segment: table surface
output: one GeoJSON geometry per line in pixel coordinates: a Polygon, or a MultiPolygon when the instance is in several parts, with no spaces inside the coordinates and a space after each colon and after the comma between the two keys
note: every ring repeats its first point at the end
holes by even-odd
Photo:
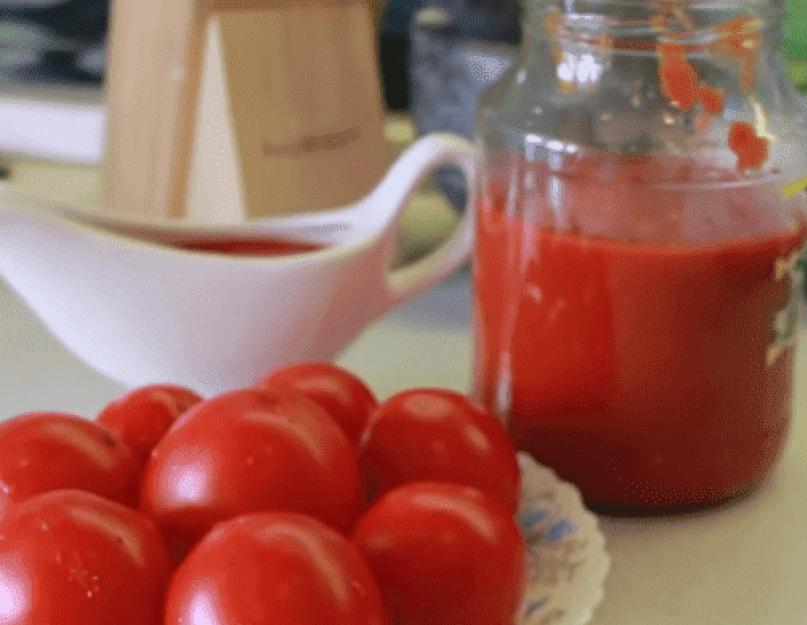
{"type": "MultiPolygon", "coordinates": [[[[746,499],[714,511],[669,518],[637,519],[601,519],[614,565],[607,583],[606,599],[596,613],[592,625],[805,625],[807,621],[807,543],[800,534],[807,528],[807,384],[799,386],[797,416],[790,445],[777,473],[758,491],[746,499]]],[[[372,326],[341,358],[341,362],[368,380],[382,397],[408,387],[428,385],[467,390],[470,378],[469,289],[466,271],[372,326]]],[[[122,389],[83,366],[55,342],[12,294],[0,282],[0,418],[35,409],[60,409],[91,416],[122,389]]],[[[799,354],[798,374],[802,380],[807,372],[807,349],[799,354]]]]}

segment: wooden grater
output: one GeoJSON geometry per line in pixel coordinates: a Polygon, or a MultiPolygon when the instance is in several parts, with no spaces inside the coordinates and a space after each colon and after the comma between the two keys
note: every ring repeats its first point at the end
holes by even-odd
{"type": "Polygon", "coordinates": [[[114,3],[108,90],[110,113],[105,179],[106,197],[112,210],[147,217],[173,216],[208,221],[227,221],[328,208],[355,201],[376,185],[388,163],[371,12],[367,0],[118,0],[114,3]]]}

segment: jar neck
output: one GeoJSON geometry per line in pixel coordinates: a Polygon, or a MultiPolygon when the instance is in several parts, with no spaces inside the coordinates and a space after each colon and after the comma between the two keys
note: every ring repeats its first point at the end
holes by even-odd
{"type": "Polygon", "coordinates": [[[756,45],[763,55],[766,51],[778,52],[783,39],[784,0],[522,0],[524,41],[527,51],[543,47],[548,43],[602,46],[608,42],[612,53],[634,54],[656,49],[660,43],[667,41],[680,42],[702,51],[707,43],[723,39],[734,38],[731,44],[739,47],[756,45]]]}

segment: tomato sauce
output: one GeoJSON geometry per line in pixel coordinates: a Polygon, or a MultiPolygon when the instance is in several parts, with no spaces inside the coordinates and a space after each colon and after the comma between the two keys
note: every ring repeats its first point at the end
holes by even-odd
{"type": "Polygon", "coordinates": [[[579,486],[589,503],[611,510],[649,511],[713,504],[744,492],[765,477],[782,449],[791,413],[792,348],[778,342],[777,323],[791,301],[791,276],[783,269],[806,240],[803,228],[784,219],[783,206],[763,207],[772,189],[701,190],[700,202],[692,189],[676,192],[638,183],[636,178],[654,164],[637,162],[615,167],[615,178],[597,183],[594,170],[583,169],[578,177],[563,178],[536,164],[527,170],[536,191],[522,196],[516,208],[505,193],[481,192],[475,274],[477,328],[476,387],[480,399],[507,419],[517,444],[579,486]],[[559,228],[557,215],[550,220],[553,194],[564,197],[565,224],[559,228]]]}
{"type": "Polygon", "coordinates": [[[265,239],[221,240],[212,239],[208,240],[190,242],[172,243],[171,246],[184,250],[234,256],[268,257],[281,256],[288,256],[313,252],[323,249],[323,246],[307,243],[265,239]]]}

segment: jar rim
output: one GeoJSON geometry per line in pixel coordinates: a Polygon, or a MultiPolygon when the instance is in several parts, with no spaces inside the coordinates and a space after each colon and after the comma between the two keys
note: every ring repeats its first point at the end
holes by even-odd
{"type": "Polygon", "coordinates": [[[563,9],[565,13],[576,13],[575,5],[589,5],[593,7],[618,7],[643,9],[656,12],[666,6],[694,10],[727,11],[737,11],[747,9],[756,9],[764,12],[771,11],[776,13],[785,11],[785,0],[520,0],[527,9],[538,7],[563,9]]]}
{"type": "Polygon", "coordinates": [[[633,42],[650,39],[657,43],[672,42],[689,47],[694,50],[729,37],[753,35],[782,20],[785,14],[784,0],[523,0],[527,24],[534,23],[548,39],[598,45],[604,41],[617,42],[624,39],[633,42]],[[726,24],[733,25],[729,31],[725,29],[726,24]]]}

